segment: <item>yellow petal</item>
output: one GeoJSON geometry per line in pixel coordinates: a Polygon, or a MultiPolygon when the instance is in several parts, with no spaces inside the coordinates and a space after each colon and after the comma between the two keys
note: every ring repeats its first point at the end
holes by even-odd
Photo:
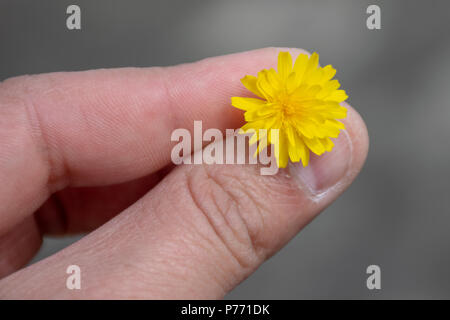
{"type": "Polygon", "coordinates": [[[327,120],[326,124],[329,125],[334,126],[336,128],[341,129],[345,129],[345,125],[341,122],[337,120],[331,119],[333,120],[327,120]]]}
{"type": "Polygon", "coordinates": [[[318,64],[319,58],[318,54],[315,51],[309,58],[305,72],[304,76],[307,77],[309,77],[311,73],[312,72],[318,68],[318,64]]]}
{"type": "Polygon", "coordinates": [[[289,144],[293,145],[295,148],[295,141],[294,132],[291,126],[289,126],[285,129],[286,131],[286,135],[288,139],[287,139],[289,143],[289,144]]]}
{"type": "Polygon", "coordinates": [[[330,138],[324,138],[320,139],[320,140],[326,151],[330,152],[333,149],[334,145],[333,140],[332,142],[330,138]]]}
{"type": "Polygon", "coordinates": [[[328,110],[327,108],[327,113],[332,117],[336,119],[343,119],[345,118],[347,114],[347,110],[346,108],[341,106],[336,102],[327,102],[328,110]]]}
{"type": "Polygon", "coordinates": [[[307,137],[308,138],[312,138],[314,137],[314,133],[312,130],[312,126],[308,124],[304,121],[296,121],[296,128],[299,133],[303,136],[307,137]]]}
{"type": "Polygon", "coordinates": [[[259,90],[264,96],[268,101],[272,101],[274,96],[275,96],[275,92],[274,88],[269,81],[267,75],[268,70],[263,70],[258,73],[257,84],[257,86],[259,90]]]}
{"type": "Polygon", "coordinates": [[[261,152],[267,147],[268,143],[267,135],[267,131],[264,132],[264,133],[260,135],[259,139],[259,143],[256,150],[255,151],[254,155],[256,155],[261,152]]]}
{"type": "Polygon", "coordinates": [[[327,98],[333,93],[340,87],[340,84],[338,80],[331,80],[333,81],[329,81],[323,84],[322,89],[317,95],[316,97],[319,99],[323,99],[327,98]]]}
{"type": "Polygon", "coordinates": [[[269,130],[272,129],[277,129],[281,127],[279,115],[266,119],[265,118],[265,123],[263,127],[263,129],[269,130]]]}
{"type": "Polygon", "coordinates": [[[286,80],[286,88],[289,94],[291,94],[298,88],[296,80],[296,73],[292,71],[286,80]]]}
{"type": "Polygon", "coordinates": [[[302,162],[303,166],[306,167],[309,163],[310,155],[309,150],[306,146],[302,140],[301,143],[297,144],[299,145],[299,149],[302,162]]]}
{"type": "Polygon", "coordinates": [[[309,73],[308,78],[304,80],[304,83],[308,83],[310,85],[319,85],[321,84],[321,80],[323,76],[323,70],[320,68],[315,68],[317,69],[312,69],[309,73]]]}
{"type": "Polygon", "coordinates": [[[253,93],[258,96],[262,98],[264,98],[264,96],[259,90],[256,85],[257,79],[256,77],[250,75],[246,75],[245,77],[241,79],[241,81],[246,88],[253,93]]]}
{"type": "Polygon", "coordinates": [[[323,76],[321,80],[321,82],[322,84],[330,80],[334,77],[336,73],[336,69],[333,68],[332,65],[328,65],[322,68],[323,72],[323,76]]]}
{"type": "Polygon", "coordinates": [[[288,147],[288,151],[289,157],[292,163],[293,162],[298,162],[300,160],[300,156],[299,149],[294,146],[293,146],[289,144],[288,147]]]}
{"type": "Polygon", "coordinates": [[[341,102],[345,101],[348,97],[344,90],[337,90],[333,92],[326,98],[329,100],[335,101],[337,102],[341,102]]]}
{"type": "MultiPolygon", "coordinates": [[[[299,86],[291,93],[290,97],[292,101],[302,101],[306,99],[305,93],[308,89],[308,86],[303,84],[299,86]]],[[[297,73],[295,73],[296,75],[297,77],[297,73]]]]}
{"type": "Polygon", "coordinates": [[[321,91],[322,87],[318,85],[313,85],[315,86],[308,87],[308,88],[304,93],[304,98],[307,99],[311,99],[316,98],[316,95],[321,91]]]}
{"type": "Polygon", "coordinates": [[[307,54],[299,54],[295,62],[293,70],[296,74],[296,79],[297,85],[300,85],[302,81],[302,78],[306,69],[308,61],[309,58],[307,54]]]}
{"type": "Polygon", "coordinates": [[[281,78],[282,79],[286,79],[292,70],[292,57],[290,53],[288,52],[280,52],[278,56],[278,72],[281,78]]]}
{"type": "Polygon", "coordinates": [[[322,125],[322,129],[325,134],[325,136],[329,137],[334,138],[338,137],[341,128],[338,126],[332,123],[331,121],[335,121],[338,122],[335,120],[326,120],[324,124],[322,125]]]}
{"type": "Polygon", "coordinates": [[[249,145],[253,145],[255,143],[259,140],[258,133],[256,130],[252,135],[249,140],[249,145]]]}
{"type": "Polygon", "coordinates": [[[282,87],[282,83],[280,75],[272,68],[268,70],[267,69],[266,76],[267,80],[273,88],[276,91],[281,89],[282,87]]]}
{"type": "Polygon", "coordinates": [[[318,155],[324,154],[322,153],[325,152],[325,148],[324,147],[318,138],[308,139],[309,138],[304,138],[304,141],[308,148],[313,152],[318,155]]]}
{"type": "MultiPolygon", "coordinates": [[[[292,162],[299,162],[301,158],[302,154],[302,148],[304,148],[304,145],[301,139],[295,131],[293,131],[292,134],[292,138],[290,138],[294,140],[293,144],[290,140],[289,149],[289,156],[292,162]]],[[[288,137],[289,139],[289,134],[288,137]]]]}
{"type": "Polygon", "coordinates": [[[288,148],[286,144],[282,144],[284,145],[280,145],[280,156],[278,160],[278,164],[280,168],[285,168],[287,165],[289,158],[288,152],[288,148]]]}
{"type": "Polygon", "coordinates": [[[232,97],[231,100],[231,104],[235,107],[242,110],[252,110],[256,108],[259,108],[263,106],[267,103],[266,101],[255,98],[239,97],[232,97]]]}
{"type": "Polygon", "coordinates": [[[273,116],[277,113],[277,110],[273,108],[266,104],[260,108],[253,109],[246,112],[245,112],[244,116],[246,121],[252,121],[259,120],[273,116]]]}

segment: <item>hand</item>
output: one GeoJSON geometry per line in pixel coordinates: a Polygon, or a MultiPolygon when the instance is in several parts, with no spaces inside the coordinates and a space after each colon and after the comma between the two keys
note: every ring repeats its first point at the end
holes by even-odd
{"type": "MultiPolygon", "coordinates": [[[[242,112],[230,106],[230,98],[247,94],[239,80],[243,76],[275,65],[279,49],[269,48],[207,59],[199,62],[164,68],[134,68],[54,73],[13,78],[0,83],[0,275],[0,298],[221,298],[249,275],[288,241],[347,188],[361,169],[368,150],[368,138],[366,128],[360,116],[348,105],[348,117],[344,120],[347,130],[341,133],[332,152],[312,159],[307,169],[295,164],[273,176],[261,176],[255,165],[183,165],[172,168],[170,154],[174,143],[169,140],[175,128],[193,129],[193,120],[203,120],[203,128],[239,128],[243,121],[242,112]],[[20,269],[39,249],[43,234],[66,234],[93,231],[66,249],[26,268],[20,269]],[[66,289],[67,267],[74,264],[81,268],[82,290],[66,289]]],[[[287,49],[295,54],[299,49],[287,49]]]]}

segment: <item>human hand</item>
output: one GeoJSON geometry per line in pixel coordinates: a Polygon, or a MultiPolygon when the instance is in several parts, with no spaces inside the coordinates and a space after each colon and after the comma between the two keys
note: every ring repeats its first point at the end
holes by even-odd
{"type": "MultiPolygon", "coordinates": [[[[260,68],[274,66],[279,49],[268,48],[203,60],[199,62],[164,68],[131,68],[55,73],[13,78],[0,83],[0,275],[0,298],[187,298],[221,298],[254,271],[342,193],[358,174],[366,158],[368,147],[367,130],[360,116],[347,104],[348,116],[343,121],[348,129],[341,133],[332,152],[313,158],[306,169],[297,163],[273,176],[262,176],[254,165],[183,165],[173,168],[170,156],[173,145],[170,141],[171,132],[177,128],[191,129],[194,120],[203,120],[203,128],[238,128],[243,122],[242,112],[230,106],[230,97],[246,95],[246,91],[238,79],[247,74],[255,74],[260,68]],[[43,234],[67,234],[93,231],[66,249],[26,268],[20,270],[39,249],[43,234]],[[82,274],[82,290],[66,289],[67,267],[74,264],[80,266],[82,274]]],[[[301,50],[287,49],[296,55],[301,50]]]]}

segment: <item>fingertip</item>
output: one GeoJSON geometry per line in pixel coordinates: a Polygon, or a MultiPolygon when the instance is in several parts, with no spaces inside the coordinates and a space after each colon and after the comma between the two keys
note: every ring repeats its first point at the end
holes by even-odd
{"type": "Polygon", "coordinates": [[[346,125],[346,129],[348,133],[352,143],[352,155],[351,174],[353,178],[360,172],[364,164],[368,154],[369,146],[369,137],[367,127],[363,119],[359,113],[352,107],[348,103],[344,102],[343,106],[347,108],[348,112],[347,114],[347,118],[342,121],[346,125]]]}

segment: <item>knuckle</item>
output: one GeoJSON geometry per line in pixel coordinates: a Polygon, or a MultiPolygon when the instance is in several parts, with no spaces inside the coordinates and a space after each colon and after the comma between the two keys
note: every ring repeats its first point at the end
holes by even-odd
{"type": "Polygon", "coordinates": [[[196,212],[203,217],[214,237],[219,240],[226,249],[243,269],[252,269],[266,259],[266,247],[264,237],[266,227],[265,220],[267,209],[255,195],[247,184],[243,184],[235,175],[226,173],[215,166],[196,166],[186,174],[187,189],[190,197],[197,208],[196,212]]]}
{"type": "Polygon", "coordinates": [[[52,92],[51,88],[55,87],[57,83],[57,79],[50,74],[46,76],[34,75],[25,75],[9,78],[0,83],[0,107],[11,115],[16,116],[16,123],[20,123],[23,134],[26,135],[26,141],[30,140],[33,145],[40,163],[45,169],[47,178],[46,187],[50,194],[62,188],[69,183],[65,180],[68,176],[67,169],[64,162],[60,160],[60,156],[55,153],[56,149],[54,146],[53,136],[49,126],[45,124],[42,108],[43,104],[39,103],[40,99],[47,92],[52,92]]]}

